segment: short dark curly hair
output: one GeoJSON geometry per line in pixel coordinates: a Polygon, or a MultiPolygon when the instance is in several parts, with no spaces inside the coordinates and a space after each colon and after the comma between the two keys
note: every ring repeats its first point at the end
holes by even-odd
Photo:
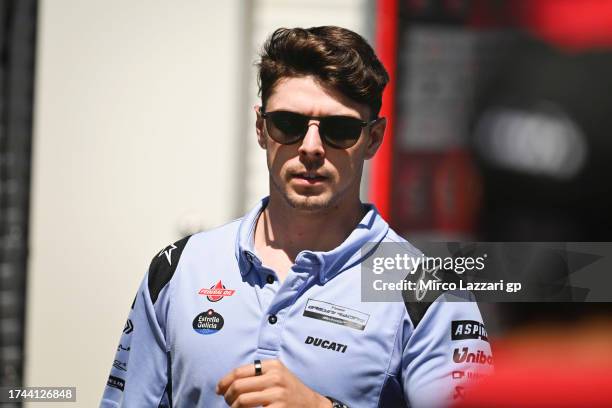
{"type": "Polygon", "coordinates": [[[321,26],[308,28],[279,28],[268,38],[263,47],[258,64],[258,78],[259,92],[264,107],[275,85],[281,78],[311,75],[323,83],[332,87],[351,99],[369,107],[372,118],[376,118],[381,108],[383,91],[389,80],[388,74],[372,48],[360,35],[347,29],[335,26],[321,26]]]}

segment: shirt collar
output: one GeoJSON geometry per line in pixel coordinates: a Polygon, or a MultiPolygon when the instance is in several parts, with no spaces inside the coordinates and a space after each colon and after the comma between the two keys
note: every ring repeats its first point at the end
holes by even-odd
{"type": "Polygon", "coordinates": [[[236,240],[235,249],[235,255],[238,261],[240,271],[243,276],[249,273],[254,263],[261,264],[261,262],[255,253],[254,242],[254,235],[256,224],[260,214],[267,205],[270,197],[265,197],[253,208],[245,215],[240,223],[236,240]]]}
{"type": "MultiPolygon", "coordinates": [[[[305,250],[300,252],[296,258],[296,264],[316,264],[321,282],[325,283],[339,273],[351,267],[360,263],[367,254],[362,254],[361,249],[368,243],[377,243],[383,240],[389,229],[387,222],[382,218],[375,207],[370,204],[366,204],[366,214],[360,222],[343,243],[331,251],[326,252],[305,250]]],[[[247,213],[240,223],[235,248],[235,255],[238,261],[241,274],[246,276],[255,265],[261,266],[262,262],[256,255],[254,245],[254,234],[257,221],[259,216],[270,199],[266,197],[247,213]]]]}

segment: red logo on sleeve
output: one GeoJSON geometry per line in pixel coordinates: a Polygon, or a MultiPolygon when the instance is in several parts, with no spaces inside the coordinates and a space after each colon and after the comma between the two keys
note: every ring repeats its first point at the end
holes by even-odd
{"type": "Polygon", "coordinates": [[[208,300],[212,302],[216,302],[220,300],[226,296],[231,296],[234,294],[235,290],[230,289],[226,289],[221,280],[214,285],[210,289],[204,288],[200,289],[199,294],[206,296],[208,300]]]}

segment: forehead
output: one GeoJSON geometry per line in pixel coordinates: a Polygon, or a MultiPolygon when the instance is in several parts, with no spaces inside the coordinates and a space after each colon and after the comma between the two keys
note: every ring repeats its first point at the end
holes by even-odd
{"type": "Polygon", "coordinates": [[[266,111],[287,110],[313,116],[342,115],[352,116],[362,118],[367,118],[369,114],[369,108],[365,105],[356,102],[346,96],[330,86],[322,83],[312,76],[303,76],[299,77],[291,77],[281,78],[274,86],[271,93],[266,102],[266,111]]]}

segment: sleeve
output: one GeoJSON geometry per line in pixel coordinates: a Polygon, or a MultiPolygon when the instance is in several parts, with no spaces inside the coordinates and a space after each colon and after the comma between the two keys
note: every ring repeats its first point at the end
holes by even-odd
{"type": "Polygon", "coordinates": [[[172,397],[171,354],[166,335],[166,320],[171,297],[171,280],[178,265],[180,256],[187,242],[188,237],[167,247],[154,257],[150,267],[138,290],[124,327],[100,405],[101,408],[130,407],[172,407],[172,397]]]}
{"type": "Polygon", "coordinates": [[[426,308],[421,318],[407,308],[410,323],[405,325],[407,334],[402,356],[402,380],[406,401],[410,402],[410,407],[446,407],[463,398],[466,381],[477,379],[493,370],[491,349],[480,312],[472,294],[464,291],[454,291],[443,294],[426,308]]]}

